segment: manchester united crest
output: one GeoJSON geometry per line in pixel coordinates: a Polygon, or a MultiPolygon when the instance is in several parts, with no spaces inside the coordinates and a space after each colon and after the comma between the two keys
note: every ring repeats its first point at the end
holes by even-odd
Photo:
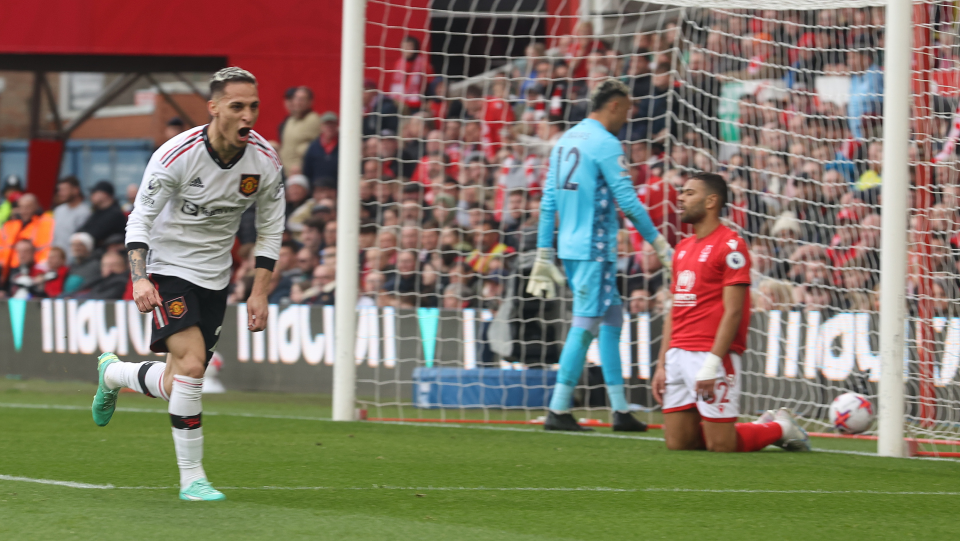
{"type": "Polygon", "coordinates": [[[183,317],[187,311],[187,307],[183,297],[178,297],[178,298],[165,302],[167,314],[172,318],[178,319],[183,317]]]}
{"type": "Polygon", "coordinates": [[[239,191],[243,196],[251,196],[258,191],[260,180],[260,175],[246,174],[241,176],[239,191]]]}

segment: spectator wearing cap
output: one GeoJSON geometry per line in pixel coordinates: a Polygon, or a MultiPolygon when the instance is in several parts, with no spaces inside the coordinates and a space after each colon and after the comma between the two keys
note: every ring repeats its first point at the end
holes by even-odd
{"type": "Polygon", "coordinates": [[[111,182],[104,180],[95,184],[90,194],[90,201],[93,207],[93,212],[84,224],[77,230],[88,233],[93,237],[96,247],[101,247],[106,239],[112,235],[125,233],[126,217],[115,197],[115,189],[111,182]]]}
{"type": "Polygon", "coordinates": [[[397,133],[399,126],[398,109],[396,103],[388,96],[380,92],[375,81],[371,79],[364,79],[363,106],[363,121],[362,128],[364,137],[376,136],[383,130],[391,130],[397,133]]]}
{"type": "Polygon", "coordinates": [[[282,144],[280,150],[280,156],[286,172],[289,175],[300,173],[303,166],[304,157],[310,144],[321,134],[323,122],[322,117],[313,111],[313,91],[304,85],[296,88],[290,101],[290,115],[284,123],[283,130],[280,135],[282,144]]]}
{"type": "Polygon", "coordinates": [[[11,217],[13,207],[19,198],[23,193],[23,182],[17,175],[9,175],[4,180],[0,189],[0,225],[4,224],[11,217]]]}
{"type": "Polygon", "coordinates": [[[187,128],[183,120],[177,116],[173,116],[166,124],[164,128],[164,140],[167,141],[186,130],[187,128]]]}
{"type": "Polygon", "coordinates": [[[312,184],[318,178],[338,178],[338,116],[329,110],[320,117],[321,129],[320,134],[309,145],[303,158],[302,165],[302,172],[312,184]]]}
{"type": "Polygon", "coordinates": [[[70,256],[73,262],[63,286],[63,293],[68,294],[85,288],[95,281],[100,278],[100,262],[94,255],[94,239],[89,233],[79,232],[70,237],[70,256]]]}
{"type": "Polygon", "coordinates": [[[91,214],[90,206],[84,202],[79,180],[73,176],[61,178],[57,185],[57,198],[60,203],[53,211],[53,218],[55,223],[52,244],[67,252],[70,247],[70,238],[87,220],[91,214]]]}
{"type": "Polygon", "coordinates": [[[11,218],[0,229],[0,283],[6,283],[12,269],[19,267],[20,263],[18,254],[14,247],[21,240],[28,240],[35,249],[35,261],[41,264],[45,262],[50,249],[53,236],[54,222],[50,213],[44,213],[35,196],[29,193],[20,196],[11,218]]]}

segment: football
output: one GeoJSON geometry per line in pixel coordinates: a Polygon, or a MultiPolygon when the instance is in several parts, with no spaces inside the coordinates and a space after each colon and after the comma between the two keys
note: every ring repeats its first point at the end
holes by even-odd
{"type": "Polygon", "coordinates": [[[836,397],[829,408],[829,419],[834,428],[843,434],[859,434],[869,429],[873,424],[875,417],[873,404],[864,395],[852,392],[847,392],[836,397]]]}

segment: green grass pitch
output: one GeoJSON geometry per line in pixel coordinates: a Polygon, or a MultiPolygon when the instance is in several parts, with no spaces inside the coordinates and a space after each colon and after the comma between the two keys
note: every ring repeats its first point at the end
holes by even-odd
{"type": "Polygon", "coordinates": [[[130,394],[121,394],[119,410],[108,428],[95,427],[88,410],[95,387],[85,384],[0,381],[0,540],[123,539],[277,539],[554,540],[577,539],[956,539],[960,533],[960,462],[879,458],[849,452],[873,452],[874,442],[815,440],[814,447],[836,451],[792,455],[775,449],[753,454],[716,455],[703,452],[666,452],[657,430],[636,439],[603,432],[588,436],[546,433],[529,427],[423,426],[329,422],[328,400],[318,396],[233,393],[204,397],[205,466],[212,483],[227,495],[227,502],[197,503],[177,500],[177,473],[165,402],[130,394]],[[36,480],[66,481],[72,485],[39,484],[36,480]]]}

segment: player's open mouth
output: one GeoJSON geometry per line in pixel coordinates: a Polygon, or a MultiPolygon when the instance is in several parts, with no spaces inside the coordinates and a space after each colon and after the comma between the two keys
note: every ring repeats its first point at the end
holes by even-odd
{"type": "Polygon", "coordinates": [[[238,134],[240,139],[244,141],[248,139],[251,128],[247,127],[243,127],[238,130],[238,134]]]}

